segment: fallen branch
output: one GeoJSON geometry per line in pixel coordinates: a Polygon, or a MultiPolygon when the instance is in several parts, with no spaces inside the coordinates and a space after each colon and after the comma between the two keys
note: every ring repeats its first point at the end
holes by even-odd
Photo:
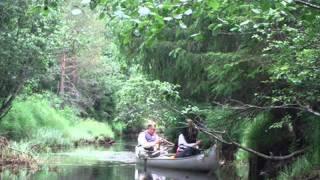
{"type": "Polygon", "coordinates": [[[234,141],[227,141],[221,138],[214,134],[203,128],[197,127],[199,130],[208,135],[212,137],[218,141],[225,144],[232,145],[233,145],[241,149],[258,156],[264,158],[264,159],[273,160],[284,160],[289,159],[295,156],[304,152],[306,150],[304,149],[298,150],[290,154],[282,156],[278,156],[268,155],[262,153],[247,147],[245,147],[238,143],[234,141]]]}

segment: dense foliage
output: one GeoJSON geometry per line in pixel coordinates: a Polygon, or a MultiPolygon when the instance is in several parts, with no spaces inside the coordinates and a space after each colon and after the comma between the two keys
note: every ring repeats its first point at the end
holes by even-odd
{"type": "Polygon", "coordinates": [[[1,74],[0,82],[1,86],[0,91],[0,101],[2,105],[0,111],[0,117],[8,111],[13,100],[24,84],[34,78],[45,72],[49,65],[52,59],[50,57],[50,49],[54,48],[56,43],[55,38],[59,16],[60,15],[54,12],[47,14],[51,10],[42,11],[41,6],[43,2],[41,1],[12,1],[6,0],[0,2],[0,11],[1,17],[0,22],[0,34],[1,57],[0,64],[1,74]]]}
{"type": "MultiPolygon", "coordinates": [[[[113,133],[111,127],[119,133],[139,131],[147,119],[157,120],[168,135],[174,139],[186,116],[192,118],[209,128],[227,132],[223,138],[235,140],[245,146],[265,154],[282,155],[301,149],[307,149],[298,159],[288,159],[287,163],[277,162],[276,166],[270,161],[225,145],[221,146],[224,152],[231,151],[234,157],[226,160],[237,160],[238,164],[249,161],[249,178],[253,179],[278,177],[281,179],[298,177],[302,178],[320,164],[319,128],[320,109],[319,32],[320,26],[319,1],[287,0],[260,1],[220,0],[156,0],[134,1],[114,0],[52,1],[48,0],[18,1],[2,0],[0,4],[0,133],[12,139],[35,139],[46,144],[67,144],[76,139],[89,139],[101,134],[112,137],[113,133]]],[[[209,143],[208,136],[203,138],[209,143]]]]}
{"type": "MultiPolygon", "coordinates": [[[[317,131],[311,133],[307,130],[318,124],[314,121],[306,121],[306,119],[319,119],[319,54],[318,50],[319,32],[319,10],[313,4],[318,2],[292,1],[228,1],[213,0],[191,1],[156,1],[148,0],[143,2],[133,1],[91,1],[91,7],[97,7],[101,12],[110,16],[114,21],[109,21],[109,25],[113,26],[118,37],[118,44],[122,53],[126,55],[126,63],[130,65],[137,64],[149,78],[181,85],[180,93],[183,98],[182,107],[189,103],[199,106],[200,110],[196,112],[210,127],[227,130],[237,140],[254,149],[267,154],[271,152],[276,155],[287,154],[297,149],[309,147],[309,154],[317,155],[319,147],[313,148],[317,141],[312,141],[310,136],[319,138],[317,131]]],[[[261,170],[268,171],[267,163],[250,155],[250,170],[254,173],[249,175],[251,179],[256,179],[259,174],[253,174],[261,170]],[[265,165],[256,164],[261,162],[265,165]]],[[[308,158],[313,165],[318,164],[318,160],[308,158]]],[[[274,176],[273,172],[267,172],[270,176],[274,176]]]]}

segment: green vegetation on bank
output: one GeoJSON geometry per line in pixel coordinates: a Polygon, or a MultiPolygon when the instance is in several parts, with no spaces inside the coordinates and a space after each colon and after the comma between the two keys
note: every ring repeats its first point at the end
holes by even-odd
{"type": "Polygon", "coordinates": [[[4,136],[17,141],[21,140],[30,141],[36,145],[44,145],[49,146],[62,145],[69,146],[81,139],[92,140],[96,137],[102,136],[112,138],[114,137],[112,129],[107,123],[99,122],[89,119],[83,119],[77,116],[76,112],[69,107],[65,107],[61,110],[61,100],[53,94],[46,93],[44,94],[36,94],[26,97],[20,97],[14,102],[11,110],[3,119],[0,124],[0,133],[4,136]]]}

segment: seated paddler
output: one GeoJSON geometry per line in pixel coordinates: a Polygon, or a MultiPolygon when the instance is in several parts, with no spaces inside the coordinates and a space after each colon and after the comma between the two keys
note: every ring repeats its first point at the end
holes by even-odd
{"type": "Polygon", "coordinates": [[[159,148],[160,142],[161,144],[161,140],[159,137],[156,132],[156,125],[153,123],[148,123],[147,125],[147,129],[141,132],[138,137],[138,147],[142,147],[145,150],[151,152],[157,151],[159,148]]]}
{"type": "Polygon", "coordinates": [[[200,154],[199,145],[202,142],[199,140],[197,140],[198,131],[195,127],[195,125],[191,119],[187,119],[188,126],[181,131],[183,132],[179,135],[178,142],[178,148],[176,153],[176,157],[178,158],[191,156],[195,155],[200,154]]]}

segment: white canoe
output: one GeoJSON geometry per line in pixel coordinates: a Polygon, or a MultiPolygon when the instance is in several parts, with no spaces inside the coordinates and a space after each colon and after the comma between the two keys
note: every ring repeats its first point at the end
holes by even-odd
{"type": "MultiPolygon", "coordinates": [[[[147,167],[150,167],[165,168],[182,170],[199,171],[211,171],[216,169],[218,165],[218,161],[215,146],[213,146],[207,151],[209,152],[193,156],[181,158],[171,158],[173,157],[162,156],[154,158],[150,158],[140,157],[138,156],[139,152],[136,152],[137,162],[139,164],[141,164],[147,167]]],[[[138,148],[136,148],[136,151],[138,151],[138,148]]]]}

